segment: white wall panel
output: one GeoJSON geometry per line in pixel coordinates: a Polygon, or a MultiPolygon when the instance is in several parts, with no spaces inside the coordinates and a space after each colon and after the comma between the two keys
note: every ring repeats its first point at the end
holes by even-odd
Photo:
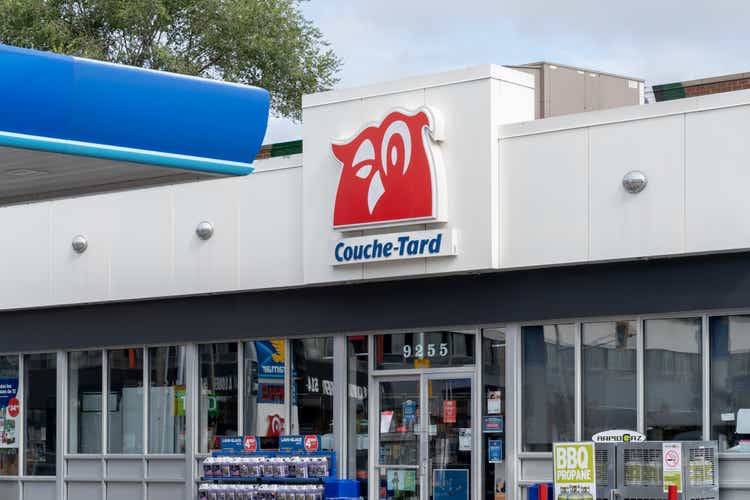
{"type": "Polygon", "coordinates": [[[240,180],[239,213],[239,261],[240,287],[244,289],[289,286],[301,284],[303,279],[302,258],[302,167],[266,172],[260,172],[240,180]]]}
{"type": "Polygon", "coordinates": [[[444,116],[445,124],[444,132],[446,139],[441,145],[447,188],[448,221],[445,228],[454,228],[458,233],[458,255],[454,257],[429,259],[427,263],[427,273],[436,273],[491,268],[493,263],[492,244],[493,228],[491,210],[493,189],[492,156],[494,136],[491,132],[492,116],[492,107],[499,104],[492,101],[492,80],[486,79],[466,83],[426,89],[426,104],[435,107],[444,116]]]}
{"type": "Polygon", "coordinates": [[[586,261],[588,256],[588,132],[585,128],[557,133],[520,137],[500,142],[501,191],[500,198],[502,224],[501,241],[501,267],[536,266],[586,261]]]}
{"type": "Polygon", "coordinates": [[[113,208],[106,195],[100,195],[55,201],[50,203],[52,231],[51,250],[53,262],[53,280],[54,302],[59,303],[74,303],[105,300],[110,299],[110,256],[112,231],[117,229],[112,224],[114,217],[113,208]],[[77,254],[71,247],[71,240],[78,234],[85,236],[88,241],[88,248],[83,254],[77,254]]]}
{"type": "Polygon", "coordinates": [[[0,208],[0,218],[3,222],[3,236],[0,246],[0,305],[8,308],[28,306],[46,305],[52,302],[51,273],[51,256],[50,209],[49,204],[32,204],[0,208]]]}
{"type": "Polygon", "coordinates": [[[166,295],[172,293],[174,273],[174,260],[173,203],[172,190],[156,188],[131,192],[115,193],[106,200],[112,207],[111,262],[111,295],[113,299],[123,299],[166,295]]]}
{"type": "Polygon", "coordinates": [[[179,294],[187,294],[223,290],[231,290],[239,288],[238,259],[239,228],[238,210],[239,183],[233,178],[224,179],[173,186],[174,198],[175,292],[179,294]],[[198,238],[195,231],[197,225],[202,221],[212,222],[215,234],[207,241],[198,238]]]}
{"type": "Polygon", "coordinates": [[[683,251],[684,227],[684,162],[683,115],[594,127],[590,131],[590,260],[616,259],[677,253],[683,251]],[[622,177],[631,170],[642,170],[649,180],[646,189],[639,194],[629,194],[622,186],[622,177]]]}
{"type": "Polygon", "coordinates": [[[686,248],[688,252],[750,248],[750,225],[747,221],[747,215],[750,211],[750,142],[747,137],[750,126],[750,106],[735,107],[688,114],[686,118],[686,201],[686,248]]]}
{"type": "MultiPolygon", "coordinates": [[[[304,282],[313,283],[363,279],[363,266],[359,264],[355,265],[331,267],[329,255],[331,240],[337,236],[332,227],[335,194],[337,189],[341,166],[333,156],[330,147],[332,137],[344,139],[353,137],[369,118],[364,116],[361,99],[303,109],[304,162],[303,173],[303,214],[304,282]]],[[[351,235],[361,235],[361,232],[350,232],[351,235]]]]}

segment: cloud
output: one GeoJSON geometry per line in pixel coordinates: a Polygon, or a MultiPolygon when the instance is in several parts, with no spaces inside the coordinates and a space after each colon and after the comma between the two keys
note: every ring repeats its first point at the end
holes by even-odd
{"type": "MultiPolygon", "coordinates": [[[[746,48],[750,43],[750,31],[746,28],[750,13],[750,2],[735,0],[717,0],[712,2],[667,0],[653,1],[537,0],[515,1],[495,0],[313,0],[302,4],[304,12],[321,30],[344,61],[339,87],[362,85],[485,63],[514,64],[545,60],[643,78],[649,85],[730,73],[750,71],[746,48]]],[[[269,138],[302,132],[283,120],[272,121],[269,138]]]]}

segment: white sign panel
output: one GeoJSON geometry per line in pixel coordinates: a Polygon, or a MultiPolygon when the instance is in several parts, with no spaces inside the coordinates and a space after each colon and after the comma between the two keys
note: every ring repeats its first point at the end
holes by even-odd
{"type": "Polygon", "coordinates": [[[330,264],[336,266],[372,262],[389,261],[420,258],[453,256],[457,254],[457,236],[454,230],[429,230],[427,231],[404,232],[338,239],[332,242],[330,253],[331,257],[330,264]]]}
{"type": "Polygon", "coordinates": [[[610,430],[598,433],[593,436],[592,439],[595,443],[619,443],[642,442],[646,442],[646,436],[635,431],[623,430],[610,430]]]}
{"type": "Polygon", "coordinates": [[[667,442],[663,442],[663,478],[664,492],[668,491],[669,486],[673,485],[677,486],[678,491],[680,494],[683,490],[682,463],[682,448],[681,443],[667,442]]]}

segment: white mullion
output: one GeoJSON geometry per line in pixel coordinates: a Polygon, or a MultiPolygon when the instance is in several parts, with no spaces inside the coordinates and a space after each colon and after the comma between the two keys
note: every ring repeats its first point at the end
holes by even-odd
{"type": "Polygon", "coordinates": [[[142,369],[143,403],[143,413],[142,418],[143,425],[142,448],[144,478],[143,489],[146,496],[146,484],[145,480],[148,476],[148,463],[146,457],[149,442],[148,434],[149,430],[148,426],[149,404],[150,380],[150,363],[147,347],[142,347],[142,369]]]}
{"type": "Polygon", "coordinates": [[[67,447],[67,418],[66,418],[68,406],[67,391],[68,381],[67,354],[63,351],[56,352],[56,367],[58,384],[56,390],[57,403],[56,422],[58,430],[56,438],[57,455],[56,458],[56,485],[59,498],[66,499],[65,476],[65,458],[67,447]]]}
{"type": "Polygon", "coordinates": [[[109,368],[108,353],[105,349],[101,351],[102,363],[102,378],[100,406],[101,408],[101,449],[102,457],[101,462],[102,472],[102,477],[101,486],[104,498],[106,498],[107,490],[106,486],[107,472],[107,466],[105,457],[108,450],[108,440],[109,390],[109,368]]]}
{"type": "Polygon", "coordinates": [[[18,475],[18,486],[22,496],[23,486],[21,478],[25,475],[25,462],[26,434],[25,430],[26,424],[27,404],[25,390],[26,385],[25,366],[25,360],[23,355],[19,355],[18,372],[19,386],[18,393],[21,397],[21,418],[18,419],[17,426],[19,434],[18,465],[17,463],[18,475]]]}
{"type": "Polygon", "coordinates": [[[185,400],[185,441],[185,454],[187,462],[186,477],[190,488],[194,490],[197,478],[196,471],[197,460],[196,455],[199,432],[197,418],[197,410],[199,394],[198,377],[198,364],[197,345],[193,344],[189,344],[185,346],[185,381],[186,385],[185,400]]]}
{"type": "Polygon", "coordinates": [[[637,431],[645,435],[646,433],[646,418],[645,391],[645,322],[641,317],[637,318],[636,359],[637,363],[636,372],[637,394],[637,431]]]}
{"type": "Polygon", "coordinates": [[[702,348],[702,428],[703,440],[710,440],[711,429],[710,400],[711,389],[710,370],[710,336],[709,319],[708,315],[702,315],[702,324],[701,332],[702,348]]]}
{"type": "Polygon", "coordinates": [[[583,428],[583,410],[582,367],[583,363],[582,342],[582,322],[575,323],[574,360],[575,365],[574,372],[574,431],[575,441],[579,442],[583,440],[582,436],[583,428]]]}
{"type": "Polygon", "coordinates": [[[292,358],[293,354],[292,349],[292,340],[284,340],[285,364],[284,377],[285,391],[288,387],[288,395],[285,394],[285,418],[284,433],[288,435],[292,433],[292,420],[291,420],[293,412],[293,396],[295,392],[293,388],[292,367],[292,358]]]}
{"type": "Polygon", "coordinates": [[[349,417],[348,412],[348,388],[349,384],[348,377],[348,344],[346,335],[338,335],[333,337],[333,381],[334,387],[333,406],[334,410],[333,415],[334,448],[337,448],[338,477],[347,478],[349,462],[348,453],[349,449],[348,430],[349,417]]]}
{"type": "Polygon", "coordinates": [[[380,427],[380,422],[378,410],[379,403],[376,399],[379,395],[378,383],[373,375],[375,364],[375,336],[370,334],[367,338],[368,352],[368,430],[369,451],[368,456],[368,480],[369,498],[378,498],[378,490],[380,478],[379,471],[376,467],[379,454],[379,446],[378,435],[380,427]]]}
{"type": "MultiPolygon", "coordinates": [[[[146,454],[148,451],[148,415],[149,393],[149,380],[151,376],[149,372],[148,348],[144,347],[141,351],[141,356],[143,356],[143,369],[141,375],[143,382],[143,412],[141,416],[143,419],[143,435],[141,439],[142,449],[142,453],[145,461],[146,454]]],[[[144,470],[148,464],[144,463],[144,470]]]]}
{"type": "Polygon", "coordinates": [[[238,376],[237,390],[238,392],[238,406],[237,413],[238,417],[237,428],[237,432],[239,436],[245,436],[244,421],[245,385],[244,367],[245,363],[244,348],[244,342],[240,341],[237,348],[238,376]]]}

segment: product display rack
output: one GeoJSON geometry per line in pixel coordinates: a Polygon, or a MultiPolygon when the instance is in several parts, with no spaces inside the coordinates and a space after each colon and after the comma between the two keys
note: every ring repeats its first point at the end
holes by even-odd
{"type": "Polygon", "coordinates": [[[326,463],[326,475],[309,477],[276,477],[268,476],[252,477],[230,476],[209,476],[202,475],[199,491],[199,498],[238,498],[242,499],[251,498],[247,490],[243,490],[246,496],[241,495],[235,488],[241,490],[245,487],[252,488],[284,488],[286,484],[291,489],[298,492],[293,494],[287,490],[284,494],[274,493],[270,496],[263,496],[257,491],[253,494],[252,498],[325,498],[326,483],[330,483],[335,480],[336,468],[336,453],[332,451],[319,451],[315,452],[299,451],[261,451],[253,452],[226,450],[212,452],[211,459],[232,458],[241,459],[248,458],[272,461],[279,458],[292,459],[324,459],[326,463]],[[212,496],[208,491],[205,497],[200,496],[203,488],[220,488],[224,486],[229,492],[224,490],[227,496],[222,495],[212,496]],[[296,488],[303,488],[306,486],[320,488],[318,496],[301,496],[296,488]],[[236,492],[234,494],[228,493],[232,491],[236,492]]]}

